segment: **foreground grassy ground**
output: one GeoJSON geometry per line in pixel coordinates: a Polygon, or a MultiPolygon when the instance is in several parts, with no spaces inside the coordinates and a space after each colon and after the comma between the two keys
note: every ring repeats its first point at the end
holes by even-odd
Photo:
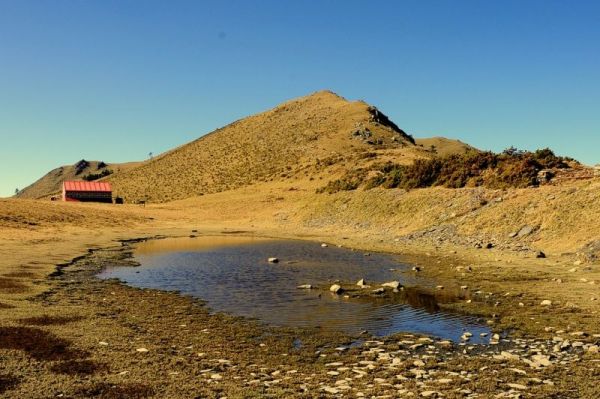
{"type": "Polygon", "coordinates": [[[138,207],[0,200],[0,360],[0,394],[4,397],[320,397],[324,396],[367,397],[516,397],[599,398],[600,357],[596,346],[600,340],[598,288],[600,274],[591,243],[600,236],[598,221],[598,182],[590,181],[561,186],[505,192],[478,190],[382,190],[314,196],[315,186],[264,185],[162,205],[138,207]],[[318,240],[361,249],[402,253],[447,290],[468,286],[472,300],[446,305],[462,311],[483,315],[495,331],[511,332],[486,350],[466,345],[460,347],[415,336],[396,336],[341,350],[352,338],[307,330],[275,329],[223,315],[211,315],[201,304],[174,294],[128,288],[115,282],[100,282],[92,276],[105,262],[128,264],[127,249],[118,241],[140,237],[189,235],[193,229],[200,235],[243,230],[247,234],[318,240]],[[526,226],[533,227],[527,235],[509,237],[526,226]],[[48,277],[63,263],[63,273],[48,277]],[[292,345],[297,338],[303,342],[301,349],[292,345]],[[536,259],[537,251],[543,251],[548,257],[536,259]]]}

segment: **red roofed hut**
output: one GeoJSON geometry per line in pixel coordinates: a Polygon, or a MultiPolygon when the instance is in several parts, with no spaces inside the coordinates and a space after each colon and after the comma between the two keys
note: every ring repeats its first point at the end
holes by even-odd
{"type": "Polygon", "coordinates": [[[112,203],[112,189],[110,183],[105,182],[81,181],[63,181],[63,201],[86,202],[95,202],[112,203]]]}

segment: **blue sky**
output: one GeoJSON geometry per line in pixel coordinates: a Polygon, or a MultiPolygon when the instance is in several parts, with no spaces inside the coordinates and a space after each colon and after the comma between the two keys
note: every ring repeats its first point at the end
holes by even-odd
{"type": "Polygon", "coordinates": [[[149,152],[158,153],[187,142],[236,119],[265,110],[285,100],[327,88],[349,99],[362,99],[377,106],[402,128],[417,137],[440,135],[459,139],[483,149],[501,150],[510,146],[531,149],[548,146],[591,165],[600,161],[600,1],[356,1],[342,0],[266,1],[50,1],[0,0],[0,196],[11,195],[16,187],[23,188],[54,167],[84,159],[118,162],[145,159],[149,152]]]}

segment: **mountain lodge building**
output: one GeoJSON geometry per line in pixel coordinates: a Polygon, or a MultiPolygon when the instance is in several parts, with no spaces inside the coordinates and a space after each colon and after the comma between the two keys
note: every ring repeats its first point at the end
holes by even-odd
{"type": "Polygon", "coordinates": [[[76,202],[93,202],[112,203],[112,188],[110,183],[104,182],[72,181],[64,181],[63,184],[63,196],[62,194],[63,201],[76,202]]]}

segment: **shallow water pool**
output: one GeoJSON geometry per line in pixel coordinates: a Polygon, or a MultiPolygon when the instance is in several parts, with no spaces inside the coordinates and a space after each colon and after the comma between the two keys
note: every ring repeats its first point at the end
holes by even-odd
{"type": "Polygon", "coordinates": [[[488,339],[480,337],[480,333],[489,333],[488,327],[477,318],[439,310],[430,300],[414,300],[397,303],[374,298],[345,298],[320,289],[304,290],[296,287],[305,284],[327,288],[335,281],[354,282],[364,278],[370,285],[398,279],[403,285],[429,287],[436,284],[407,272],[413,266],[401,262],[398,257],[388,254],[372,253],[366,256],[364,252],[330,246],[323,248],[320,243],[306,241],[282,240],[234,236],[202,236],[193,238],[154,240],[138,244],[134,252],[135,259],[140,263],[140,267],[108,267],[100,274],[101,278],[117,278],[134,287],[174,290],[202,299],[214,311],[255,318],[272,325],[334,329],[354,335],[364,330],[379,337],[398,332],[415,332],[458,341],[466,330],[474,335],[469,343],[485,343],[488,339]],[[268,257],[277,257],[280,261],[275,264],[267,262],[268,257]]]}

